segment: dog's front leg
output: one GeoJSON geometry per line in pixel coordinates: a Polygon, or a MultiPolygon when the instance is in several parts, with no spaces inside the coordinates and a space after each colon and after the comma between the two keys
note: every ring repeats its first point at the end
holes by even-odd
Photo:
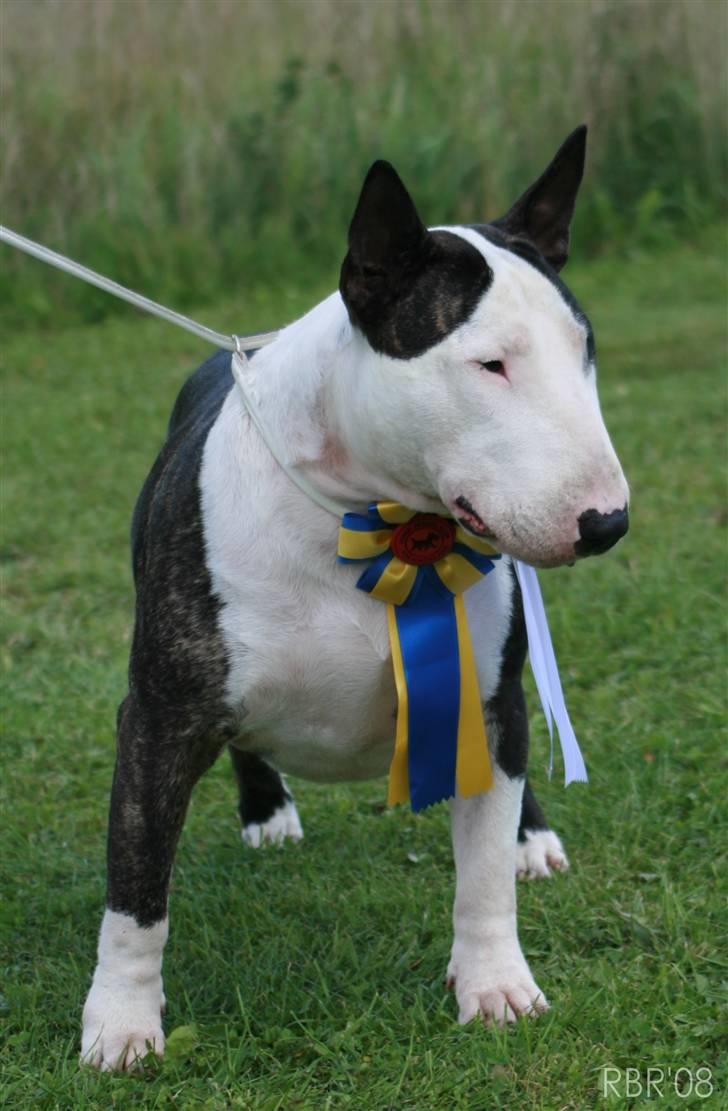
{"type": "Polygon", "coordinates": [[[82,1061],[106,1070],[131,1067],[150,1050],[161,1056],[164,1048],[161,1014],[164,1004],[161,973],[163,952],[168,933],[167,892],[174,855],[193,785],[214,760],[221,746],[194,739],[150,723],[150,718],[129,695],[120,708],[116,761],[109,818],[107,903],[99,937],[97,966],[83,1012],[82,1061]]]}
{"type": "Polygon", "coordinates": [[[522,775],[511,777],[496,763],[494,767],[494,785],[490,791],[465,799],[457,797],[451,803],[452,832],[456,870],[456,892],[454,908],[454,938],[447,982],[455,987],[461,1024],[480,1014],[488,1022],[514,1021],[519,1014],[534,1013],[546,1009],[546,1000],[534,981],[520,947],[516,918],[516,847],[524,779],[522,775]]]}

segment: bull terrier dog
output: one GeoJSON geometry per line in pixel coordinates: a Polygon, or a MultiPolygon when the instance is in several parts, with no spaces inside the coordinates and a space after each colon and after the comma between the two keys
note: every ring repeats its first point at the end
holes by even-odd
{"type": "MultiPolygon", "coordinates": [[[[601,416],[597,395],[594,339],[588,318],[558,275],[568,256],[569,227],[584,166],[586,127],[569,135],[547,168],[505,215],[489,224],[427,228],[393,166],[378,160],[367,173],[351,224],[338,290],[254,354],[245,368],[261,422],[310,486],[355,511],[374,501],[393,501],[416,512],[443,515],[502,554],[493,571],[465,592],[465,601],[493,771],[491,789],[449,801],[456,873],[453,944],[446,977],[456,994],[460,1020],[512,1021],[548,1007],[519,946],[515,877],[546,875],[568,863],[526,781],[527,718],[520,678],[528,644],[513,558],[546,569],[608,550],[628,527],[628,487],[601,416]]],[[[151,1050],[163,1054],[161,966],[168,929],[168,887],[174,854],[194,784],[228,746],[239,784],[243,841],[252,846],[302,837],[301,823],[283,774],[324,782],[367,779],[385,774],[393,757],[397,700],[385,606],[355,588],[361,567],[337,561],[338,520],[306,496],[276,461],[234,382],[229,352],[217,352],[188,379],[176,401],[163,447],[139,496],[131,530],[137,609],[126,696],[119,709],[117,755],[110,805],[107,897],[98,946],[98,962],[83,1013],[82,1060],[104,1069],[129,1067],[151,1050]]]]}

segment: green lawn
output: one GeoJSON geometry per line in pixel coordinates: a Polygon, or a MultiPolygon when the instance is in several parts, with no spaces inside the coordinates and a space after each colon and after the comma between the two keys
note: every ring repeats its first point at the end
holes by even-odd
{"type": "MultiPolygon", "coordinates": [[[[449,946],[453,877],[445,806],[420,815],[383,809],[384,783],[329,788],[293,783],[307,836],[301,845],[255,853],[240,844],[231,769],[222,759],[196,791],[174,873],[165,979],[169,1049],[166,1061],[141,1075],[113,1076],[78,1070],[79,1016],[91,974],[103,900],[106,809],[114,754],[113,715],[123,692],[133,607],[126,534],[134,498],[159,444],[176,389],[208,351],[186,334],[131,313],[101,326],[10,335],[4,345],[3,583],[5,588],[3,673],[1,1085],[0,1104],[13,1108],[418,1109],[575,1109],[601,1106],[600,1071],[604,1065],[633,1069],[712,1070],[713,1096],[705,1101],[683,1070],[681,1097],[669,1083],[657,1107],[726,1106],[720,1087],[721,993],[720,935],[725,936],[725,862],[719,860],[726,803],[723,579],[725,570],[725,268],[706,242],[622,261],[605,259],[570,274],[570,282],[594,319],[599,353],[603,409],[632,486],[632,531],[607,557],[541,576],[570,710],[590,769],[589,787],[546,782],[546,732],[533,700],[533,781],[573,863],[569,874],[520,888],[521,938],[537,980],[553,1003],[548,1015],[506,1031],[456,1026],[454,1002],[442,987],[449,946]]],[[[200,315],[205,322],[231,331],[273,326],[306,309],[332,282],[315,291],[260,290],[200,315]]]]}

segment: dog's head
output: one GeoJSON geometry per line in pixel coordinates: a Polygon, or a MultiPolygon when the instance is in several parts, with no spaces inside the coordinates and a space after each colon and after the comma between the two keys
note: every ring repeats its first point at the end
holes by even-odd
{"type": "Polygon", "coordinates": [[[536,565],[551,566],[607,550],[627,531],[627,485],[601,417],[597,396],[594,339],[589,321],[557,274],[568,257],[569,227],[584,166],[586,127],[569,136],[542,175],[501,218],[490,224],[426,229],[398,175],[388,163],[376,162],[368,173],[349,231],[349,250],[341,270],[340,290],[352,323],[358,368],[349,437],[358,457],[396,491],[409,491],[414,508],[436,501],[473,533],[493,540],[500,550],[536,565]]]}

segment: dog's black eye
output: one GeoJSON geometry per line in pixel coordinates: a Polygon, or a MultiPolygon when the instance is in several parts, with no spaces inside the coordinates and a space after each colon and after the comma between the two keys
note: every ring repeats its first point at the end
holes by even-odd
{"type": "Polygon", "coordinates": [[[504,363],[500,360],[489,360],[480,363],[482,367],[492,373],[496,374],[505,375],[505,370],[504,363]]]}

